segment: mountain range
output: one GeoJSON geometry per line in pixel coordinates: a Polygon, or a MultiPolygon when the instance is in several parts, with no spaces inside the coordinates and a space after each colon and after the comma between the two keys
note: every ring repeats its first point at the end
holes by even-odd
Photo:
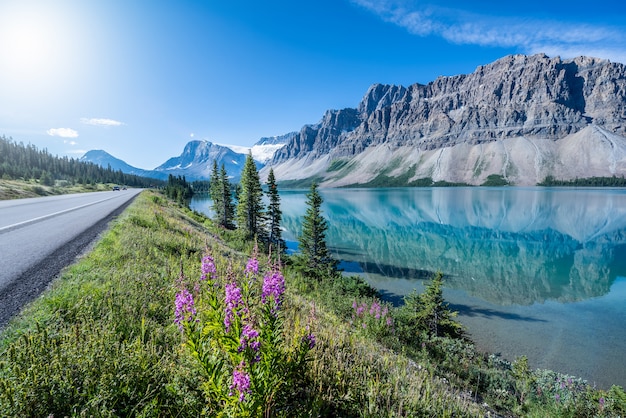
{"type": "MultiPolygon", "coordinates": [[[[262,138],[251,148],[263,179],[272,166],[279,182],[294,181],[303,184],[316,181],[325,187],[427,184],[438,181],[479,185],[495,174],[512,185],[535,185],[549,176],[564,180],[589,177],[625,176],[626,172],[626,65],[584,56],[569,60],[538,54],[506,56],[488,65],[480,66],[471,74],[441,77],[425,85],[417,83],[407,87],[393,85],[373,84],[356,107],[327,111],[318,123],[304,126],[300,131],[272,138],[262,138]]],[[[149,171],[136,169],[116,159],[121,171],[149,176],[185,175],[189,179],[205,179],[209,177],[213,160],[224,163],[231,178],[238,179],[248,149],[218,145],[207,141],[192,141],[187,144],[182,154],[149,171]]],[[[104,158],[91,151],[82,158],[103,165],[97,158],[104,158]]]]}
{"type": "Polygon", "coordinates": [[[105,168],[109,166],[114,170],[120,170],[124,173],[159,179],[166,180],[170,174],[176,176],[184,176],[189,181],[209,179],[213,166],[213,160],[217,161],[219,168],[224,164],[228,177],[237,182],[249,151],[251,153],[259,170],[271,158],[274,152],[282,147],[295,133],[276,137],[262,138],[251,148],[215,144],[205,140],[196,140],[188,142],[179,156],[170,158],[165,162],[152,170],[147,170],[134,167],[102,150],[90,150],[81,157],[81,161],[92,162],[105,168]]]}
{"type": "Polygon", "coordinates": [[[314,180],[328,187],[381,184],[411,184],[423,179],[480,185],[491,175],[496,175],[515,185],[534,185],[550,176],[563,180],[597,176],[623,176],[626,172],[626,67],[622,64],[586,57],[564,60],[539,54],[534,56],[512,55],[479,67],[472,74],[441,77],[425,85],[415,83],[409,87],[377,84],[371,86],[356,108],[327,111],[319,123],[305,126],[286,146],[280,149],[266,167],[272,166],[278,180],[314,180]]]}

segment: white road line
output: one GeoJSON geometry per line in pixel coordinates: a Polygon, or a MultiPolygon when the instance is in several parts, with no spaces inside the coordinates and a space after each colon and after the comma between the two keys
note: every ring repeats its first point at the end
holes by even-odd
{"type": "Polygon", "coordinates": [[[96,204],[106,201],[111,199],[111,197],[107,197],[98,201],[92,202],[79,206],[67,209],[53,213],[38,217],[27,220],[3,227],[0,227],[0,233],[32,223],[45,219],[60,215],[69,212],[73,211],[96,204]]]}

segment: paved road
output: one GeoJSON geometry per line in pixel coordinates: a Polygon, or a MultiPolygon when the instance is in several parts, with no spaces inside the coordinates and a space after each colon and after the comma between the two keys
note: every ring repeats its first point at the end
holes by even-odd
{"type": "Polygon", "coordinates": [[[73,262],[98,236],[107,226],[109,221],[121,212],[140,191],[138,188],[120,191],[86,193],[26,199],[0,201],[0,328],[27,303],[39,295],[62,269],[73,262]]]}

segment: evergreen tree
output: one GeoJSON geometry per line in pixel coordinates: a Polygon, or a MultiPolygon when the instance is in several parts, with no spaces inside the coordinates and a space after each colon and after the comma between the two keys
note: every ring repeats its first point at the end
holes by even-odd
{"type": "Polygon", "coordinates": [[[431,282],[425,289],[423,293],[412,292],[404,298],[404,304],[399,313],[398,317],[401,327],[407,329],[403,332],[409,337],[418,335],[422,332],[426,332],[429,336],[446,336],[456,338],[463,337],[463,328],[461,324],[453,319],[457,316],[457,312],[450,310],[448,304],[444,301],[443,294],[443,273],[437,272],[431,282]]]}
{"type": "Polygon", "coordinates": [[[285,242],[282,238],[282,232],[280,226],[282,218],[282,212],[280,208],[280,198],[277,187],[274,173],[272,168],[270,168],[267,181],[268,190],[267,193],[269,200],[267,211],[268,222],[267,229],[268,238],[267,236],[268,247],[272,248],[273,252],[279,254],[284,252],[286,247],[285,242]]]}
{"type": "Polygon", "coordinates": [[[223,203],[223,187],[222,182],[218,168],[217,162],[214,158],[210,179],[210,189],[209,193],[212,201],[212,207],[214,214],[214,218],[215,222],[221,225],[221,220],[224,218],[223,213],[224,204],[223,203]]]}
{"type": "Polygon", "coordinates": [[[238,226],[248,238],[258,237],[260,241],[264,242],[263,217],[263,204],[262,199],[263,193],[258,172],[250,151],[244,165],[240,184],[241,190],[238,197],[237,214],[237,222],[238,226]]]}
{"type": "Polygon", "coordinates": [[[215,179],[211,178],[211,200],[213,200],[213,211],[215,215],[214,219],[216,223],[224,228],[229,229],[233,229],[233,221],[235,217],[235,208],[233,204],[233,199],[232,192],[226,171],[226,167],[222,163],[222,167],[218,175],[215,176],[215,179]]]}
{"type": "Polygon", "coordinates": [[[301,266],[304,271],[304,273],[319,280],[326,276],[334,276],[337,271],[337,261],[333,259],[326,245],[326,238],[325,233],[327,229],[327,223],[321,213],[321,206],[323,199],[319,193],[317,184],[313,183],[307,196],[307,209],[302,224],[303,229],[299,239],[299,247],[301,254],[301,266]]]}
{"type": "Polygon", "coordinates": [[[219,183],[220,181],[220,176],[217,161],[215,158],[213,161],[212,169],[210,177],[209,186],[209,194],[212,200],[216,198],[219,193],[221,187],[219,183]]]}

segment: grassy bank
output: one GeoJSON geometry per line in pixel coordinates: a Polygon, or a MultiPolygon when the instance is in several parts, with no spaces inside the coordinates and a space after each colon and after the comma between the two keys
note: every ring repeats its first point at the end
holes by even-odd
{"type": "Polygon", "coordinates": [[[0,200],[4,200],[47,196],[64,194],[90,192],[95,191],[106,191],[111,190],[112,185],[106,184],[96,184],[92,185],[74,184],[64,181],[57,181],[54,186],[48,186],[34,180],[29,181],[0,179],[0,200]]]}
{"type": "MultiPolygon", "coordinates": [[[[240,238],[237,233],[217,230],[205,217],[177,206],[154,192],[143,192],[115,222],[93,251],[65,272],[42,297],[33,303],[2,332],[0,343],[0,416],[189,416],[214,415],[206,388],[212,380],[195,359],[174,320],[174,303],[181,277],[199,277],[201,260],[208,248],[223,271],[242,271],[254,245],[240,238]]],[[[604,392],[590,388],[576,380],[543,371],[530,371],[522,359],[513,365],[475,351],[468,341],[409,334],[403,330],[401,316],[394,317],[396,327],[381,326],[373,316],[355,316],[353,305],[367,305],[369,313],[377,302],[371,289],[355,278],[329,283],[311,282],[286,266],[284,270],[286,288],[283,319],[286,336],[309,320],[314,309],[316,346],[310,351],[302,387],[293,392],[298,396],[282,403],[291,409],[274,410],[274,416],[414,417],[465,416],[572,416],[617,416],[624,413],[626,398],[619,388],[604,392]]]]}

